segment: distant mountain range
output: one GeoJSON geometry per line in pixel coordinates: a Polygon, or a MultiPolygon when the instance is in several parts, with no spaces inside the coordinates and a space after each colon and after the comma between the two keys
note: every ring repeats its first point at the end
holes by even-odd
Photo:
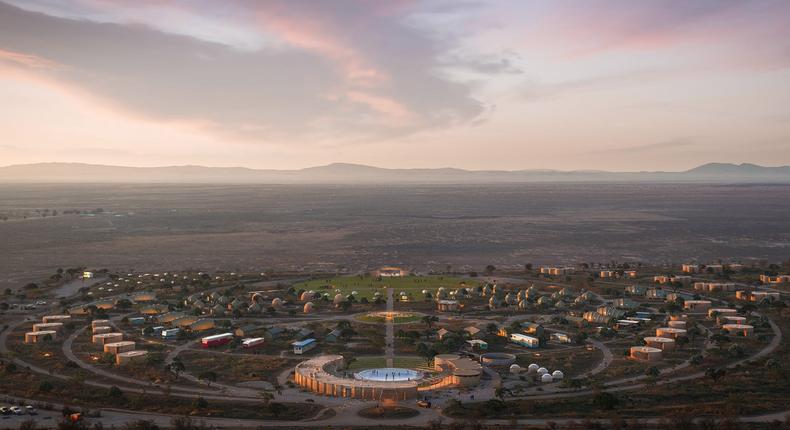
{"type": "Polygon", "coordinates": [[[725,183],[790,183],[790,166],[770,167],[748,164],[709,163],[687,171],[671,172],[617,172],[582,170],[572,171],[546,170],[467,170],[451,168],[417,169],[389,169],[356,164],[338,163],[296,170],[255,169],[236,167],[175,166],[159,167],[129,167],[58,162],[15,165],[0,167],[0,182],[5,183],[270,183],[354,183],[365,184],[420,183],[430,184],[564,182],[702,182],[725,183]]]}

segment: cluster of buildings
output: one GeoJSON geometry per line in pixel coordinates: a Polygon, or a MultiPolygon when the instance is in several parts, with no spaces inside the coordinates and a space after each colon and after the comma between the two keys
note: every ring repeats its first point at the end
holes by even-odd
{"type": "Polygon", "coordinates": [[[91,322],[92,336],[92,343],[102,346],[103,352],[114,355],[116,365],[121,366],[136,363],[145,362],[149,351],[135,349],[137,344],[133,341],[124,341],[124,337],[123,333],[114,331],[112,326],[109,320],[94,320],[91,322]]]}
{"type": "Polygon", "coordinates": [[[539,271],[541,274],[553,276],[562,276],[569,275],[573,274],[575,270],[571,267],[541,267],[539,271]]]}
{"type": "Polygon", "coordinates": [[[55,340],[65,329],[64,324],[69,322],[71,319],[71,315],[51,315],[42,317],[42,323],[33,323],[32,331],[25,333],[24,343],[42,343],[55,340]]]}
{"type": "Polygon", "coordinates": [[[764,284],[769,284],[773,285],[780,284],[786,284],[790,283],[790,275],[785,274],[783,275],[773,275],[761,274],[759,280],[764,284]]]}

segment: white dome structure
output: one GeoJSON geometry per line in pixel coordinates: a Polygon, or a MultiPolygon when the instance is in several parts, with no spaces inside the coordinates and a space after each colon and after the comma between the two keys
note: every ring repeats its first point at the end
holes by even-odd
{"type": "Polygon", "coordinates": [[[510,373],[514,374],[518,374],[523,372],[524,370],[524,368],[523,368],[517,364],[512,364],[509,369],[510,373]]]}
{"type": "Polygon", "coordinates": [[[540,381],[543,383],[549,383],[553,382],[553,378],[551,374],[545,373],[547,374],[542,374],[541,378],[540,376],[540,381]]]}
{"type": "Polygon", "coordinates": [[[528,366],[528,372],[533,373],[537,372],[540,367],[538,364],[533,363],[528,366]]]}
{"type": "Polygon", "coordinates": [[[345,297],[341,294],[337,294],[334,296],[333,303],[335,305],[339,305],[345,301],[345,297]]]}
{"type": "Polygon", "coordinates": [[[311,313],[314,309],[314,305],[312,302],[308,302],[304,304],[303,311],[305,313],[311,313]]]}
{"type": "Polygon", "coordinates": [[[544,367],[539,367],[541,368],[537,369],[537,374],[540,375],[544,375],[548,374],[548,370],[544,367]]]}
{"type": "Polygon", "coordinates": [[[277,308],[281,307],[283,303],[281,298],[274,298],[271,303],[272,307],[277,308]]]}
{"type": "Polygon", "coordinates": [[[561,380],[565,377],[564,376],[563,372],[559,370],[556,370],[551,374],[554,380],[561,380]]]}
{"type": "Polygon", "coordinates": [[[428,292],[428,290],[424,289],[420,292],[423,294],[427,294],[428,292]]]}

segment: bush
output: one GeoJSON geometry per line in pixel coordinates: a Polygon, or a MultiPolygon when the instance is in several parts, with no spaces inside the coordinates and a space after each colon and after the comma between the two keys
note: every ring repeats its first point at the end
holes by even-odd
{"type": "Polygon", "coordinates": [[[43,393],[47,393],[53,390],[54,387],[52,383],[48,381],[43,381],[39,384],[38,391],[43,393]]]}

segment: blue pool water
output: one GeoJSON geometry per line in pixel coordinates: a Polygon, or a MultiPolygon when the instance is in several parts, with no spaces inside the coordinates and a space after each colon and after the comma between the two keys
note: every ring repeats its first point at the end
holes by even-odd
{"type": "Polygon", "coordinates": [[[358,379],[370,381],[406,381],[419,379],[423,376],[421,372],[412,369],[396,368],[379,368],[375,369],[369,369],[356,373],[355,376],[358,379]]]}

